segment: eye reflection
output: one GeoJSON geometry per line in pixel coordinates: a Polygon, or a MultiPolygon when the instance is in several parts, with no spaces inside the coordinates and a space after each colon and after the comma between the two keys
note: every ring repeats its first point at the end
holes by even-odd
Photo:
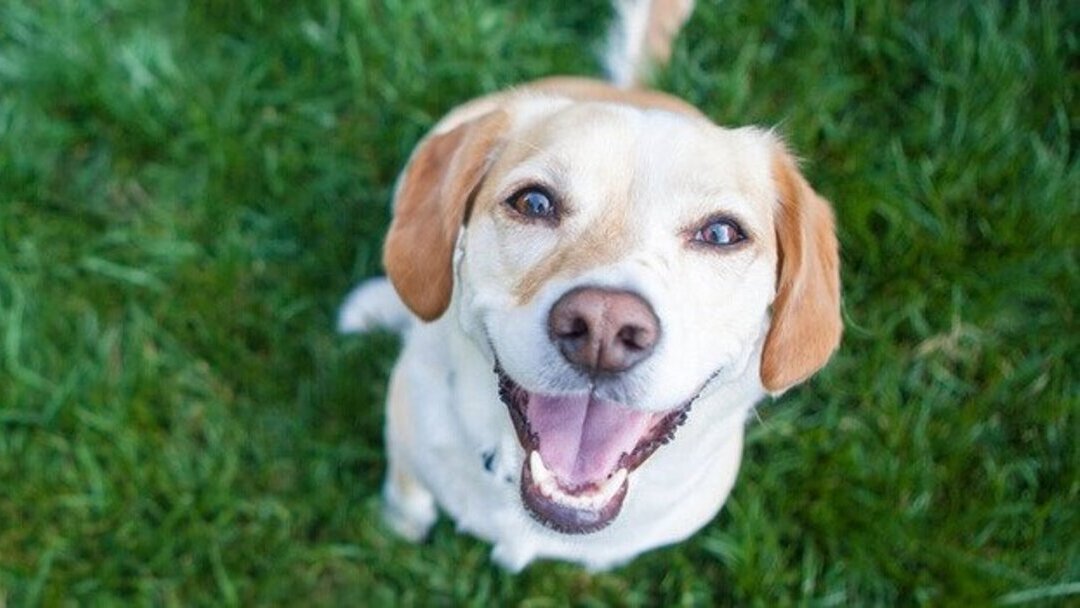
{"type": "Polygon", "coordinates": [[[557,206],[550,196],[541,189],[533,187],[524,189],[516,193],[507,200],[506,204],[519,214],[528,218],[551,219],[555,218],[557,211],[557,206]]]}
{"type": "Polygon", "coordinates": [[[702,242],[710,245],[723,247],[733,245],[746,239],[745,235],[741,229],[734,221],[726,220],[715,220],[711,221],[696,232],[694,236],[694,241],[702,242]]]}

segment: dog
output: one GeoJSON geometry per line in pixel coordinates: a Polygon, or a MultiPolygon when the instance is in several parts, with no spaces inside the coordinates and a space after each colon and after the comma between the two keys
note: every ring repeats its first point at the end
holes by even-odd
{"type": "Polygon", "coordinates": [[[388,279],[372,279],[352,291],[341,308],[338,328],[347,333],[388,326],[404,332],[404,347],[390,378],[386,418],[387,470],[383,492],[384,518],[401,537],[421,541],[443,509],[463,531],[490,541],[496,563],[516,572],[538,557],[571,561],[595,571],[612,568],[647,550],[683,540],[709,522],[721,508],[737,476],[748,414],[765,395],[778,395],[820,370],[838,346],[841,334],[838,246],[830,204],[809,186],[782,140],[768,129],[719,127],[683,100],[638,86],[650,68],[666,60],[673,37],[693,8],[688,0],[620,0],[621,41],[609,58],[614,83],[571,77],[553,77],[470,101],[449,112],[416,147],[397,183],[383,260],[388,279]]]}

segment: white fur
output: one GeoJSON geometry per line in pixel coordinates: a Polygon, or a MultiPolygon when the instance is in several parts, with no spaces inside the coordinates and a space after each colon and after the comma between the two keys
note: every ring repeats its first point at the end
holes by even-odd
{"type": "Polygon", "coordinates": [[[609,35],[608,44],[604,58],[605,67],[612,83],[623,88],[628,88],[637,84],[642,64],[646,61],[645,54],[645,39],[648,26],[648,19],[651,7],[651,0],[618,0],[615,4],[617,15],[616,21],[609,35]]]}
{"type": "Polygon", "coordinates": [[[339,310],[337,328],[340,333],[362,333],[378,329],[384,329],[400,332],[404,331],[413,322],[413,317],[397,295],[389,281],[384,278],[377,278],[366,281],[355,288],[347,295],[339,310]]]}
{"type": "MultiPolygon", "coordinates": [[[[773,232],[775,191],[769,168],[774,142],[769,134],[754,129],[726,130],[696,118],[614,104],[570,103],[563,99],[524,95],[503,105],[515,120],[476,200],[477,210],[459,238],[451,308],[432,324],[416,324],[408,335],[392,381],[387,434],[390,468],[384,493],[389,523],[407,538],[418,539],[434,521],[436,503],[465,531],[494,543],[494,559],[513,571],[538,558],[560,558],[597,570],[613,567],[648,549],[682,540],[708,522],[721,507],[737,475],[747,413],[766,394],[760,380],[760,361],[775,284],[777,255],[773,232]],[[496,356],[514,380],[530,391],[559,392],[587,390],[547,337],[545,318],[558,296],[580,285],[631,289],[651,302],[664,333],[654,355],[631,370],[615,397],[649,412],[670,409],[700,393],[686,422],[671,441],[631,474],[623,510],[606,529],[587,535],[564,535],[535,522],[521,505],[519,485],[524,454],[498,392],[493,366],[496,356]],[[573,272],[557,273],[523,304],[514,290],[521,277],[555,251],[599,228],[620,208],[627,218],[614,259],[573,272]],[[556,229],[510,219],[498,203],[524,180],[548,184],[573,207],[556,229]],[[718,214],[737,216],[754,239],[745,247],[723,252],[695,246],[686,230],[718,214]]],[[[383,283],[362,285],[342,307],[343,328],[370,327],[374,319],[393,320],[396,309],[383,283]]]]}
{"type": "Polygon", "coordinates": [[[654,50],[649,45],[650,34],[672,40],[693,9],[694,0],[680,0],[669,8],[676,14],[658,15],[654,13],[655,0],[615,0],[616,18],[609,32],[603,60],[609,80],[615,85],[622,88],[632,88],[642,85],[648,78],[649,70],[665,59],[653,56],[654,50]]]}
{"type": "MultiPolygon", "coordinates": [[[[723,129],[680,106],[664,103],[660,111],[646,93],[619,91],[615,102],[594,101],[580,80],[564,82],[494,94],[458,106],[432,129],[432,137],[467,128],[492,112],[505,112],[509,125],[486,156],[482,184],[472,196],[471,217],[458,233],[453,263],[453,292],[448,309],[430,324],[413,320],[386,280],[376,278],[353,291],[342,306],[338,328],[345,333],[383,327],[409,331],[390,382],[386,434],[388,469],[383,494],[387,524],[408,540],[422,539],[443,509],[464,531],[492,542],[494,560],[515,572],[537,558],[565,559],[595,570],[613,567],[647,550],[682,540],[709,522],[725,502],[739,469],[746,418],[766,392],[760,373],[778,277],[777,188],[772,171],[783,148],[771,133],[751,128],[723,129]],[[692,401],[692,410],[672,440],[630,473],[621,512],[602,530],[580,535],[560,533],[531,517],[521,499],[521,469],[526,456],[499,392],[496,361],[520,388],[545,395],[591,395],[645,412],[664,412],[692,401]],[[650,355],[612,381],[592,381],[570,366],[548,334],[549,312],[562,295],[581,287],[627,290],[646,300],[659,323],[661,337],[650,355]],[[558,222],[525,221],[508,210],[505,201],[529,183],[552,193],[563,211],[558,222]],[[714,248],[695,241],[695,232],[717,217],[735,218],[750,238],[738,247],[714,248]],[[550,260],[561,261],[538,281],[525,280],[550,260]]],[[[618,0],[619,30],[606,58],[615,82],[625,87],[636,85],[647,62],[653,0],[618,0]]],[[[694,4],[688,0],[671,5],[662,30],[670,35],[694,4]]],[[[413,221],[444,221],[412,212],[413,221]]]]}

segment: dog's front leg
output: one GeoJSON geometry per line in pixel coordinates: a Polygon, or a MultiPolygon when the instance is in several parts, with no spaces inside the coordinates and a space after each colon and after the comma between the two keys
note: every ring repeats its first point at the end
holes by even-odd
{"type": "Polygon", "coordinates": [[[388,447],[388,465],[382,493],[383,501],[383,516],[387,524],[402,537],[416,543],[424,539],[437,518],[437,510],[434,497],[414,473],[412,451],[416,445],[416,439],[413,435],[410,418],[412,411],[408,383],[404,381],[403,365],[399,363],[392,374],[387,402],[386,442],[388,447]]]}

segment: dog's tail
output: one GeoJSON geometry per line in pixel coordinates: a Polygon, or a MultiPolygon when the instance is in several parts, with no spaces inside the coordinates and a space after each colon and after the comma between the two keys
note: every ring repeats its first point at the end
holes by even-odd
{"type": "Polygon", "coordinates": [[[383,277],[366,280],[349,293],[339,310],[337,328],[340,333],[361,333],[379,329],[385,329],[400,333],[404,332],[412,325],[414,318],[397,294],[389,280],[383,277]]]}
{"type": "Polygon", "coordinates": [[[610,79],[615,85],[624,88],[634,88],[646,85],[652,69],[664,65],[670,58],[673,40],[689,17],[694,7],[694,0],[615,0],[617,17],[610,33],[604,62],[610,79]]]}

